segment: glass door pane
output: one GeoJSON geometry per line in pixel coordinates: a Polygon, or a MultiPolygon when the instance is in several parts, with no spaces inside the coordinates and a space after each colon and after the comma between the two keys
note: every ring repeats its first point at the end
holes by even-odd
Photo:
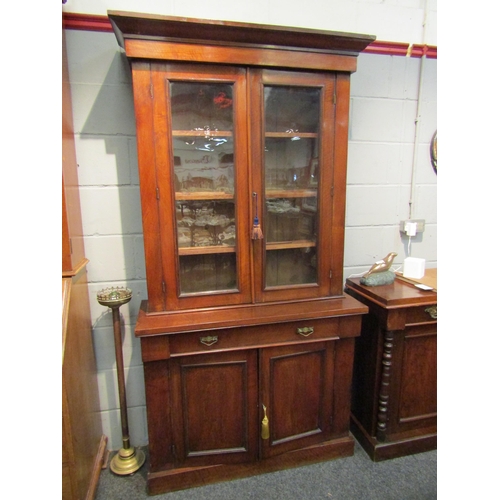
{"type": "Polygon", "coordinates": [[[233,124],[233,85],[225,83],[170,82],[173,157],[174,155],[174,182],[180,295],[237,290],[238,286],[237,271],[236,244],[235,176],[233,124]]]}
{"type": "Polygon", "coordinates": [[[270,287],[318,283],[317,260],[318,225],[319,219],[318,192],[320,180],[319,171],[321,90],[317,88],[277,85],[264,85],[265,134],[264,174],[265,196],[265,287],[270,287]]]}

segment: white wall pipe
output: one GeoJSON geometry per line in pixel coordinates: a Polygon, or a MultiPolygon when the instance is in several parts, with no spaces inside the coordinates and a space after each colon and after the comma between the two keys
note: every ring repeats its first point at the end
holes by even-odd
{"type": "MultiPolygon", "coordinates": [[[[409,219],[413,219],[415,200],[415,180],[418,157],[418,146],[420,131],[420,119],[423,84],[426,56],[425,51],[420,60],[419,71],[418,93],[417,96],[417,107],[415,119],[414,141],[413,148],[413,155],[411,173],[411,184],[409,204],[409,219]]],[[[428,0],[425,1],[424,9],[423,30],[422,35],[423,43],[425,43],[426,37],[427,16],[428,8],[428,0]]],[[[411,53],[411,45],[408,52],[411,53]]]]}

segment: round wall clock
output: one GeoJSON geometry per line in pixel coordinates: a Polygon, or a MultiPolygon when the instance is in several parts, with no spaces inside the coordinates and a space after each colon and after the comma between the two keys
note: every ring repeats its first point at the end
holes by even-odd
{"type": "Polygon", "coordinates": [[[433,135],[431,142],[430,149],[431,162],[433,167],[437,174],[437,129],[436,131],[433,135]]]}

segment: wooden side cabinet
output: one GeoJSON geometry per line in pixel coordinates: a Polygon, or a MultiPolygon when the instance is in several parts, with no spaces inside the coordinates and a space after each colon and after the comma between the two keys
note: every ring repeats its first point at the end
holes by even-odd
{"type": "Polygon", "coordinates": [[[411,284],[397,279],[392,285],[369,287],[360,284],[359,279],[347,279],[345,291],[369,307],[370,313],[363,317],[361,336],[356,339],[356,344],[351,415],[351,430],[373,460],[378,461],[434,449],[437,445],[437,293],[433,291],[421,291],[411,284]]]}

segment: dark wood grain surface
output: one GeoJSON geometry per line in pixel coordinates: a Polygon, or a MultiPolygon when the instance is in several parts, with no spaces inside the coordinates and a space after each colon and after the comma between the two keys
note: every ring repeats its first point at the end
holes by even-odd
{"type": "Polygon", "coordinates": [[[433,291],[421,291],[411,283],[397,279],[393,284],[373,287],[362,286],[358,279],[347,279],[346,291],[369,307],[369,314],[363,317],[361,334],[356,340],[351,417],[351,430],[373,460],[377,461],[434,449],[437,445],[437,293],[433,291]]]}
{"type": "MultiPolygon", "coordinates": [[[[117,37],[131,63],[137,133],[148,299],[142,303],[134,333],[140,338],[144,367],[151,470],[148,477],[149,493],[158,493],[353,454],[355,442],[349,432],[351,387],[355,339],[360,333],[362,317],[369,308],[343,292],[342,272],[344,251],[345,198],[350,85],[350,75],[356,68],[357,55],[375,38],[370,36],[239,23],[113,12],[108,13],[117,37]],[[231,152],[235,186],[224,192],[207,192],[206,184],[184,186],[176,176],[175,141],[189,141],[189,136],[230,138],[235,147],[231,152]],[[182,202],[221,203],[234,203],[235,244],[230,247],[216,244],[180,246],[178,235],[178,215],[184,216],[182,202]],[[251,238],[255,215],[265,229],[266,199],[297,199],[301,207],[304,199],[314,197],[314,227],[304,238],[259,240],[251,238]],[[177,126],[173,91],[178,83],[204,89],[188,96],[203,98],[210,84],[230,87],[231,119],[222,120],[222,128],[205,123],[204,107],[185,108],[177,126]],[[293,168],[307,169],[307,185],[289,186],[267,185],[266,141],[279,141],[285,154],[298,156],[293,168]],[[285,149],[293,115],[282,116],[301,89],[314,89],[317,111],[304,130],[295,125],[301,150],[285,149]],[[276,106],[270,119],[266,114],[265,91],[284,89],[289,106],[276,106]],[[217,262],[226,262],[234,279],[217,288],[225,267],[217,262]],[[318,162],[320,183],[312,184],[310,171],[313,159],[318,162]],[[264,405],[269,419],[269,439],[261,434],[264,405]],[[315,257],[304,264],[304,255],[315,257]]],[[[279,153],[273,161],[284,173],[286,167],[279,153]]]]}
{"type": "Polygon", "coordinates": [[[433,291],[424,291],[419,289],[412,284],[396,278],[393,284],[389,285],[375,286],[365,286],[360,283],[360,278],[346,279],[346,289],[367,299],[388,309],[396,308],[400,307],[430,304],[435,304],[437,300],[437,292],[433,291]]]}

